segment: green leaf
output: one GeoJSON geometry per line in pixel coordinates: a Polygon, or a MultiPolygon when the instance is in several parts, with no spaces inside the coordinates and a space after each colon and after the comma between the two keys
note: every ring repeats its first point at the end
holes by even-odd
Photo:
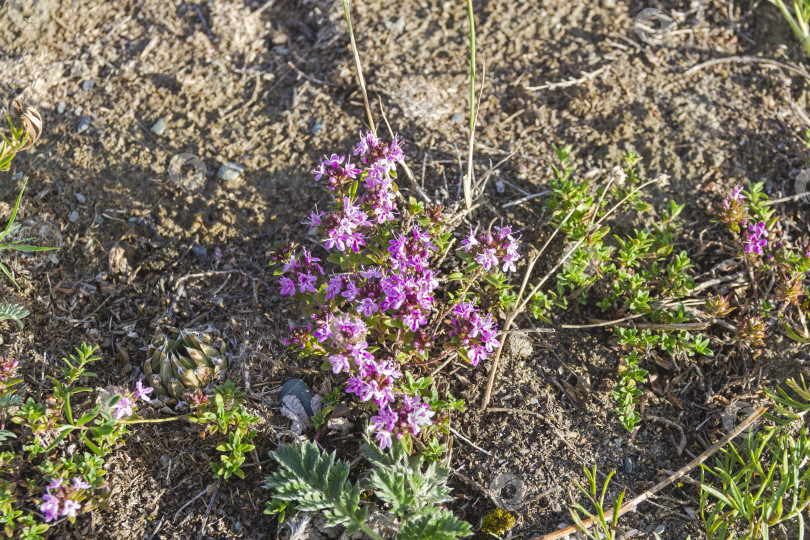
{"type": "Polygon", "coordinates": [[[0,304],[0,320],[13,320],[17,322],[22,330],[23,324],[21,320],[31,314],[19,305],[9,304],[0,304]]]}
{"type": "Polygon", "coordinates": [[[429,515],[420,517],[406,523],[400,532],[397,536],[397,540],[454,540],[472,535],[472,528],[468,523],[456,519],[449,511],[442,509],[437,509],[429,515]]]}
{"type": "Polygon", "coordinates": [[[365,511],[359,507],[360,499],[359,487],[348,482],[349,464],[335,459],[335,453],[328,454],[322,453],[313,443],[307,442],[297,445],[283,445],[269,455],[281,465],[281,470],[265,478],[265,486],[273,490],[273,496],[277,499],[287,501],[296,501],[299,509],[305,511],[323,511],[330,525],[341,525],[359,527],[364,523],[365,511]]]}

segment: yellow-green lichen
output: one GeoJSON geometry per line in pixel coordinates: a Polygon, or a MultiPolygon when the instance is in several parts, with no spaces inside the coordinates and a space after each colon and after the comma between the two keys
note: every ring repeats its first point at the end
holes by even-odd
{"type": "Polygon", "coordinates": [[[497,509],[482,519],[481,532],[484,534],[490,534],[499,537],[506,533],[514,527],[515,523],[515,517],[509,513],[501,509],[497,509]]]}

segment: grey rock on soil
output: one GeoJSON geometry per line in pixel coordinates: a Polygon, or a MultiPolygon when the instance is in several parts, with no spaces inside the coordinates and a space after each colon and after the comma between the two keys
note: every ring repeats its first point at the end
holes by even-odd
{"type": "Polygon", "coordinates": [[[154,134],[158,136],[162,135],[165,131],[167,127],[167,122],[165,118],[161,116],[154,124],[151,129],[154,134]]]}

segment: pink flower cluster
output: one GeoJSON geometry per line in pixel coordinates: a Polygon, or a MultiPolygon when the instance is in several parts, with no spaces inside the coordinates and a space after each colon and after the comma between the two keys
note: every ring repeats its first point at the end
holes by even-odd
{"type": "Polygon", "coordinates": [[[75,476],[70,483],[66,483],[62,478],[53,478],[50,483],[46,488],[47,493],[42,498],[43,503],[38,507],[44,514],[45,518],[45,522],[55,521],[61,516],[67,517],[72,519],[77,517],[77,513],[81,508],[81,504],[76,499],[81,493],[81,491],[90,489],[91,485],[79,476],[75,476]]]}
{"type": "MultiPolygon", "coordinates": [[[[449,337],[438,329],[438,325],[447,324],[447,320],[434,320],[436,327],[428,326],[438,286],[438,271],[431,268],[432,259],[440,252],[434,233],[441,218],[441,211],[432,211],[416,226],[411,219],[396,222],[396,167],[404,158],[400,142],[396,137],[387,144],[371,133],[363,135],[354,152],[362,164],[362,170],[351,165],[348,156],[325,156],[314,174],[333,195],[328,211],[313,211],[307,223],[318,235],[327,251],[340,253],[341,269],[329,275],[306,248],[297,253],[293,244],[280,245],[274,252],[273,260],[281,264],[280,289],[282,295],[306,295],[310,321],[302,326],[292,326],[285,344],[325,357],[331,372],[347,376],[346,392],[369,404],[374,411],[370,424],[382,449],[391,446],[394,437],[419,434],[432,423],[436,412],[426,400],[406,394],[398,385],[403,375],[399,361],[414,354],[426,358],[433,344],[441,340],[451,349],[461,349],[475,366],[498,346],[497,326],[492,316],[478,311],[471,302],[455,307],[449,337]]],[[[508,226],[465,240],[466,250],[474,252],[487,271],[494,266],[513,272],[519,244],[508,226]]]]}
{"type": "Polygon", "coordinates": [[[743,201],[747,198],[742,193],[742,188],[738,186],[734,188],[733,192],[724,199],[722,205],[722,209],[720,212],[720,219],[733,231],[738,232],[741,225],[744,227],[747,222],[747,210],[743,201]]]}
{"type": "Polygon", "coordinates": [[[432,425],[432,418],[436,413],[430,409],[429,404],[420,397],[412,396],[405,396],[397,409],[393,409],[387,405],[380,408],[375,416],[371,417],[371,424],[376,433],[376,437],[381,449],[386,449],[392,445],[392,435],[402,438],[405,434],[416,435],[420,433],[422,427],[432,425]]]}
{"type": "Polygon", "coordinates": [[[313,257],[309,251],[303,248],[301,257],[291,257],[284,266],[283,272],[293,277],[280,277],[281,289],[281,295],[295,295],[297,286],[299,293],[313,292],[317,292],[315,284],[320,276],[324,274],[323,268],[318,263],[320,259],[313,257]]]}
{"type": "Polygon", "coordinates": [[[16,373],[16,370],[19,366],[19,362],[7,356],[0,356],[0,383],[5,383],[9,379],[15,377],[16,373]]]}
{"type": "Polygon", "coordinates": [[[131,395],[125,391],[119,392],[120,398],[110,409],[113,413],[114,418],[117,420],[133,415],[136,408],[137,399],[147,402],[151,401],[149,394],[153,391],[152,387],[144,386],[143,379],[139,379],[136,384],[136,391],[131,395]]]}
{"type": "Polygon", "coordinates": [[[764,222],[760,222],[749,226],[746,234],[747,236],[744,242],[745,250],[748,253],[754,253],[758,255],[763,255],[763,247],[767,245],[768,231],[764,222]]]}
{"type": "Polygon", "coordinates": [[[336,191],[353,182],[361,171],[357,168],[351,165],[350,161],[346,159],[346,156],[338,156],[332,153],[331,157],[324,156],[318,168],[312,171],[315,175],[315,180],[319,181],[326,176],[326,187],[331,191],[336,191]]]}
{"type": "Polygon", "coordinates": [[[469,236],[462,242],[462,249],[466,252],[474,254],[476,263],[481,264],[484,270],[488,271],[493,267],[501,265],[504,272],[514,272],[516,269],[514,264],[520,257],[518,250],[519,245],[518,240],[513,235],[511,228],[507,226],[500,227],[494,226],[495,234],[489,231],[476,235],[472,230],[469,236]]]}
{"type": "Polygon", "coordinates": [[[451,328],[449,335],[457,340],[465,351],[468,358],[474,367],[485,358],[500,344],[496,338],[498,330],[497,323],[490,313],[481,316],[480,312],[471,302],[464,302],[456,306],[453,311],[454,317],[451,321],[451,328]]]}

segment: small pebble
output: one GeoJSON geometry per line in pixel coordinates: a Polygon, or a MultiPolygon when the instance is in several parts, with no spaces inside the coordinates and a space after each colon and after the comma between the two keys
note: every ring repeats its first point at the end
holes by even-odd
{"type": "Polygon", "coordinates": [[[200,263],[203,264],[207,261],[207,252],[206,247],[196,244],[192,247],[192,251],[197,258],[200,263]]]}
{"type": "Polygon", "coordinates": [[[234,524],[233,528],[234,532],[238,532],[242,529],[243,525],[241,522],[242,521],[238,521],[234,524]]]}
{"type": "Polygon", "coordinates": [[[405,21],[403,17],[399,17],[394,23],[389,21],[385,23],[385,26],[390,29],[393,34],[397,35],[403,33],[405,28],[405,21]]]}
{"type": "Polygon", "coordinates": [[[287,48],[282,46],[278,46],[274,48],[274,51],[278,54],[283,56],[288,54],[288,52],[289,52],[287,48]]]}
{"type": "Polygon", "coordinates": [[[94,85],[93,80],[89,79],[82,82],[81,87],[83,91],[88,91],[92,89],[94,85]]]}
{"type": "Polygon", "coordinates": [[[323,122],[319,121],[317,122],[316,122],[312,128],[312,131],[313,135],[319,135],[323,130],[323,126],[324,128],[323,122]]]}
{"type": "Polygon", "coordinates": [[[96,216],[94,220],[95,222],[96,223],[100,225],[103,224],[104,220],[102,216],[96,216]]]}
{"type": "Polygon", "coordinates": [[[663,525],[658,525],[654,530],[655,533],[659,535],[662,535],[665,531],[665,526],[663,525]]]}
{"type": "Polygon", "coordinates": [[[90,126],[90,118],[86,116],[85,116],[81,118],[77,127],[77,133],[81,133],[87,130],[90,126]]]}
{"type": "Polygon", "coordinates": [[[84,204],[86,202],[86,198],[80,193],[75,193],[75,196],[77,200],[80,204],[84,204]]]}
{"type": "Polygon", "coordinates": [[[62,114],[65,112],[67,105],[63,102],[60,101],[57,105],[57,107],[56,109],[58,114],[62,114]]]}
{"type": "Polygon", "coordinates": [[[161,116],[154,124],[151,129],[154,134],[159,136],[163,134],[167,127],[167,123],[165,118],[161,116]]]}
{"type": "Polygon", "coordinates": [[[227,162],[220,167],[217,174],[219,178],[225,181],[232,181],[238,179],[245,170],[244,166],[233,162],[227,162]]]}
{"type": "Polygon", "coordinates": [[[23,177],[23,173],[24,172],[20,171],[11,176],[11,180],[16,182],[17,181],[21,180],[23,177]]]}
{"type": "Polygon", "coordinates": [[[452,122],[457,124],[461,124],[463,123],[465,118],[463,114],[459,113],[455,113],[451,118],[452,122]]]}
{"type": "Polygon", "coordinates": [[[625,472],[630,475],[633,471],[634,466],[632,458],[628,456],[624,458],[624,464],[625,472]]]}
{"type": "Polygon", "coordinates": [[[79,219],[79,215],[77,211],[73,210],[69,216],[69,221],[73,223],[74,222],[75,222],[79,219]]]}

